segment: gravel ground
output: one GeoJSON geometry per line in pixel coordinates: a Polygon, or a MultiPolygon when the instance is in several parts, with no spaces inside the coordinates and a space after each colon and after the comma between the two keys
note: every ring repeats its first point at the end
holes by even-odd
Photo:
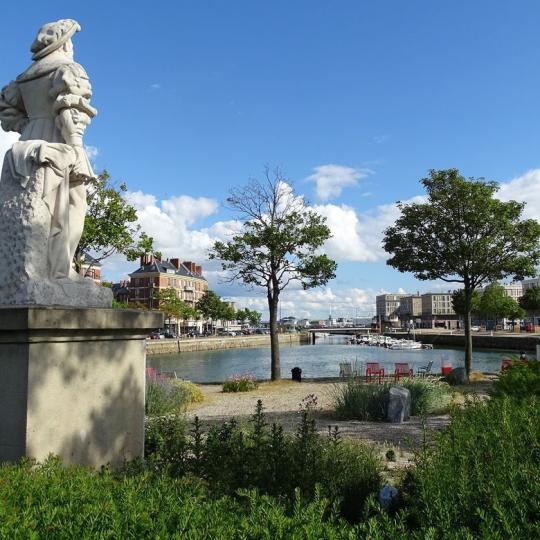
{"type": "MultiPolygon", "coordinates": [[[[303,382],[299,384],[291,381],[281,381],[277,383],[262,383],[256,391],[238,393],[223,393],[220,385],[200,385],[206,400],[199,404],[194,404],[188,412],[189,419],[198,416],[206,426],[234,418],[242,423],[249,421],[258,400],[262,400],[266,417],[268,422],[277,422],[283,425],[286,430],[293,431],[299,419],[300,404],[305,397],[313,393],[317,398],[317,407],[314,414],[319,432],[327,433],[329,428],[338,427],[342,436],[379,444],[389,445],[398,448],[411,449],[417,447],[423,441],[423,428],[421,418],[413,417],[407,422],[400,424],[392,424],[381,422],[345,421],[333,418],[332,409],[332,394],[338,382],[303,382]]],[[[431,430],[439,430],[448,424],[449,419],[447,415],[438,415],[427,418],[427,438],[431,430]]]]}

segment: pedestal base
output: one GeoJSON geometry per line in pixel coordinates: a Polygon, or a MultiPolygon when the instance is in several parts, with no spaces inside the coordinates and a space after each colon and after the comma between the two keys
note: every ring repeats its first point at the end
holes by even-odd
{"type": "Polygon", "coordinates": [[[145,339],[152,329],[163,326],[163,314],[131,310],[21,307],[0,309],[0,462],[17,460],[25,456],[41,461],[51,454],[59,455],[65,463],[77,463],[97,467],[110,463],[114,465],[144,455],[145,339]]]}

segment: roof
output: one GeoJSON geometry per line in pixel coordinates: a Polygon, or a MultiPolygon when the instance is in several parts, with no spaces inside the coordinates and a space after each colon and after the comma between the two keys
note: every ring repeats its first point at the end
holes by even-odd
{"type": "Polygon", "coordinates": [[[102,265],[98,260],[94,258],[86,252],[84,252],[83,255],[82,264],[85,265],[91,265],[95,267],[101,267],[102,265]]]}
{"type": "Polygon", "coordinates": [[[162,261],[156,260],[149,264],[141,266],[136,270],[128,275],[133,276],[137,274],[150,273],[160,273],[171,274],[173,273],[178,276],[189,277],[206,280],[202,275],[197,274],[190,272],[181,262],[178,269],[171,263],[167,261],[162,261]]]}

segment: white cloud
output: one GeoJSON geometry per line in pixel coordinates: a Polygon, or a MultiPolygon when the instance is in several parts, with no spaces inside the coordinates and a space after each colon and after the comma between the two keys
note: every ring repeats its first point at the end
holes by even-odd
{"type": "MultiPolygon", "coordinates": [[[[371,210],[360,213],[355,209],[346,205],[339,205],[327,204],[314,206],[314,210],[327,218],[327,223],[333,235],[324,245],[324,251],[331,257],[339,261],[374,262],[386,259],[386,254],[382,246],[383,233],[386,228],[394,223],[399,215],[399,210],[396,204],[380,205],[371,210]]],[[[424,197],[416,197],[405,202],[422,202],[424,197]]]]}
{"type": "Polygon", "coordinates": [[[314,173],[308,179],[316,184],[316,193],[319,200],[326,201],[339,196],[345,187],[356,186],[360,180],[372,174],[372,170],[365,168],[355,168],[333,164],[326,164],[314,168],[314,173]]]}
{"type": "Polygon", "coordinates": [[[4,158],[5,153],[10,149],[14,142],[16,142],[19,138],[19,134],[15,132],[5,132],[0,127],[0,169],[4,158]]]}
{"type": "Polygon", "coordinates": [[[378,144],[381,144],[385,142],[389,139],[389,136],[387,135],[378,135],[373,137],[373,141],[378,144]]]}
{"type": "Polygon", "coordinates": [[[100,154],[99,149],[95,146],[88,145],[87,147],[85,144],[85,150],[89,159],[89,160],[94,161],[99,154],[100,154]]]}
{"type": "MultiPolygon", "coordinates": [[[[301,318],[315,318],[325,319],[331,314],[336,317],[364,317],[373,316],[375,311],[375,291],[356,288],[340,289],[333,289],[329,287],[314,289],[305,291],[301,289],[291,290],[285,289],[280,300],[280,310],[283,317],[292,315],[301,318]]],[[[268,309],[266,298],[262,295],[233,295],[226,298],[235,302],[238,309],[245,307],[263,312],[263,318],[268,318],[268,309]]]]}
{"type": "Polygon", "coordinates": [[[540,221],[540,169],[533,169],[528,171],[524,174],[505,183],[501,183],[501,187],[497,195],[502,201],[514,200],[526,203],[523,215],[527,218],[532,218],[540,221]]]}

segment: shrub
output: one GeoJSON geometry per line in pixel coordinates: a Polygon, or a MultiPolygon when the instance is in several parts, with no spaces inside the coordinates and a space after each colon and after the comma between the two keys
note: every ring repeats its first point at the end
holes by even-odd
{"type": "Polygon", "coordinates": [[[239,374],[232,377],[226,380],[223,384],[223,392],[227,393],[232,392],[244,392],[254,390],[258,388],[258,382],[253,374],[239,374]]]}
{"type": "Polygon", "coordinates": [[[531,361],[527,363],[517,361],[504,370],[496,381],[494,381],[494,395],[506,395],[521,398],[526,397],[531,395],[540,396],[540,361],[531,361]]]}
{"type": "Polygon", "coordinates": [[[430,532],[429,538],[538,538],[540,533],[540,401],[535,396],[520,401],[504,398],[485,401],[475,400],[467,403],[463,409],[456,408],[453,412],[450,425],[437,438],[434,447],[426,448],[422,453],[416,467],[411,470],[405,484],[405,517],[410,528],[430,532]]]}
{"type": "MultiPolygon", "coordinates": [[[[351,418],[370,421],[380,421],[386,419],[388,406],[388,391],[395,384],[388,382],[383,384],[365,383],[360,379],[350,379],[344,384],[335,385],[333,399],[336,412],[339,418],[351,418]]],[[[411,415],[430,414],[447,410],[452,400],[451,390],[448,384],[430,379],[404,379],[398,383],[409,390],[411,394],[411,415]]]]}
{"type": "Polygon", "coordinates": [[[335,410],[339,418],[351,418],[370,421],[385,420],[387,415],[387,391],[389,387],[387,384],[366,384],[358,379],[350,379],[344,384],[339,384],[334,387],[333,398],[335,410]]]}
{"type": "Polygon", "coordinates": [[[206,480],[216,496],[233,495],[240,489],[257,489],[262,493],[282,498],[290,504],[294,502],[297,487],[305,499],[312,500],[320,483],[322,495],[336,501],[341,500],[340,508],[343,515],[352,521],[359,519],[366,499],[377,491],[380,484],[380,465],[374,453],[364,445],[342,441],[336,431],[325,437],[318,435],[308,410],[303,410],[296,434],[286,434],[280,426],[266,424],[260,400],[249,426],[243,429],[233,420],[212,428],[203,436],[199,420],[195,421],[189,437],[185,430],[173,423],[175,419],[165,417],[154,423],[150,423],[147,429],[147,458],[152,467],[176,476],[194,474],[206,480]]]}
{"type": "Polygon", "coordinates": [[[145,411],[147,415],[160,415],[176,413],[183,411],[189,402],[190,396],[190,392],[186,387],[177,384],[170,379],[147,379],[146,384],[146,392],[145,411]]]}
{"type": "Polygon", "coordinates": [[[200,388],[195,384],[190,381],[179,379],[172,379],[171,382],[173,385],[181,389],[185,396],[185,404],[195,403],[199,403],[204,401],[204,395],[200,388]]]}
{"type": "Polygon", "coordinates": [[[440,413],[447,411],[452,401],[452,394],[450,386],[446,382],[425,378],[403,380],[405,381],[399,383],[411,392],[411,414],[416,415],[440,413]]]}
{"type": "Polygon", "coordinates": [[[242,538],[271,538],[276,540],[294,538],[324,538],[349,539],[355,530],[337,519],[328,502],[316,494],[312,502],[305,503],[297,497],[290,513],[278,500],[249,491],[242,492],[234,499],[228,497],[212,498],[201,482],[190,478],[180,480],[163,475],[153,474],[148,471],[130,475],[117,475],[106,469],[98,473],[82,467],[64,467],[54,458],[36,467],[32,462],[0,467],[0,538],[29,538],[42,539],[80,538],[212,538],[227,540],[242,538]]]}

